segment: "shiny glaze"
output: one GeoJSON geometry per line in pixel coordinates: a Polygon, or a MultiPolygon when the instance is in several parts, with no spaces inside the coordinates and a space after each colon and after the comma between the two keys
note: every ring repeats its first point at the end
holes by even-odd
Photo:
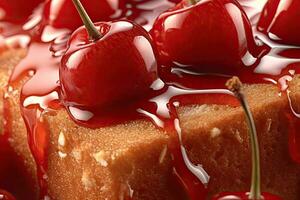
{"type": "MultiPolygon", "coordinates": [[[[212,200],[249,200],[249,193],[243,192],[245,193],[239,192],[240,193],[236,192],[238,193],[223,193],[212,198],[212,200]]],[[[268,193],[262,193],[262,200],[281,200],[283,199],[279,197],[268,193]]]]}
{"type": "Polygon", "coordinates": [[[185,1],[161,15],[155,23],[151,32],[152,36],[160,54],[160,59],[164,64],[168,65],[172,64],[201,72],[215,73],[228,73],[239,70],[243,67],[248,67],[258,62],[258,58],[263,52],[265,48],[256,46],[253,36],[250,23],[246,15],[238,3],[233,0],[211,0],[209,1],[200,1],[193,5],[185,1]]]}
{"type": "MultiPolygon", "coordinates": [[[[272,83],[278,85],[282,92],[287,91],[286,83],[297,73],[300,60],[300,48],[294,48],[287,46],[282,46],[271,41],[263,34],[255,32],[256,43],[271,46],[272,50],[265,51],[264,56],[259,57],[258,62],[245,68],[241,68],[228,74],[214,74],[208,75],[180,68],[176,65],[171,65],[160,69],[158,78],[150,87],[149,95],[135,101],[124,102],[124,106],[111,106],[111,110],[101,117],[94,109],[82,109],[76,105],[67,108],[72,119],[80,125],[92,128],[96,128],[137,119],[147,119],[152,121],[157,127],[167,131],[172,136],[168,147],[173,157],[173,170],[176,178],[191,200],[205,199],[209,178],[203,168],[196,166],[190,162],[181,141],[182,135],[176,110],[178,106],[193,104],[224,104],[238,106],[237,100],[224,88],[225,81],[233,74],[240,76],[241,80],[246,83],[272,83]],[[270,67],[271,62],[274,66],[270,67]]],[[[67,40],[70,32],[63,29],[58,29],[48,24],[42,23],[41,14],[32,19],[21,33],[24,37],[20,38],[29,38],[30,43],[24,43],[28,48],[27,56],[15,68],[7,88],[7,98],[9,98],[9,93],[14,91],[18,84],[26,76],[30,80],[22,87],[20,105],[21,111],[27,127],[30,147],[37,163],[41,192],[41,198],[47,195],[47,183],[44,178],[47,174],[47,151],[48,131],[42,120],[43,114],[50,110],[60,109],[61,105],[59,97],[60,93],[59,74],[58,70],[61,55],[65,52],[67,40]]],[[[153,0],[151,1],[132,1],[130,8],[132,12],[127,12],[126,18],[134,20],[142,25],[149,31],[155,18],[158,14],[174,5],[170,1],[153,0]]],[[[291,126],[296,127],[290,130],[290,147],[293,158],[300,163],[300,151],[299,147],[300,137],[296,128],[299,121],[297,114],[289,109],[286,114],[291,117],[291,126]]],[[[247,2],[246,10],[252,21],[252,26],[255,27],[258,13],[262,10],[256,8],[257,2],[252,0],[253,4],[247,2]]],[[[10,127],[6,124],[6,135],[9,135],[10,127]]],[[[11,118],[6,113],[5,117],[8,122],[11,118]]]]}
{"type": "Polygon", "coordinates": [[[12,0],[0,0],[0,20],[2,20],[8,22],[18,23],[23,22],[31,15],[33,11],[39,4],[43,2],[43,0],[30,0],[26,1],[12,0]]]}
{"type": "Polygon", "coordinates": [[[84,27],[77,29],[72,35],[68,43],[68,50],[62,58],[60,72],[61,94],[61,98],[66,107],[75,106],[86,108],[104,110],[113,105],[122,105],[122,102],[126,102],[141,96],[149,90],[149,86],[157,79],[157,70],[158,64],[156,58],[156,53],[152,47],[151,39],[147,32],[141,27],[129,21],[122,20],[106,23],[97,23],[96,26],[101,36],[99,39],[94,41],[90,39],[86,30],[84,27]]]}
{"type": "Polygon", "coordinates": [[[300,31],[300,24],[296,22],[300,21],[300,2],[297,0],[270,0],[264,8],[258,25],[258,29],[268,35],[270,39],[282,43],[293,45],[300,45],[300,37],[299,39],[300,31]]]}
{"type": "Polygon", "coordinates": [[[3,200],[16,200],[15,197],[14,197],[9,193],[3,190],[0,190],[0,199],[3,200]]]}

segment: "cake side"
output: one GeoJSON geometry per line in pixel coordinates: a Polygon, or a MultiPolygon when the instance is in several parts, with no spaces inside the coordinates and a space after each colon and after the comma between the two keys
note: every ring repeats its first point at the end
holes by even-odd
{"type": "MultiPolygon", "coordinates": [[[[69,127],[65,130],[72,130],[77,127],[74,131],[69,132],[65,138],[83,138],[75,141],[71,139],[71,148],[80,145],[91,147],[75,149],[88,156],[90,161],[83,161],[84,165],[75,181],[81,180],[82,186],[86,185],[81,177],[85,175],[84,171],[91,171],[97,169],[104,171],[110,169],[112,181],[110,188],[115,184],[128,184],[133,192],[133,199],[175,199],[171,196],[165,196],[170,188],[166,181],[160,179],[170,173],[170,156],[167,150],[165,156],[166,168],[160,168],[161,164],[159,161],[164,153],[164,148],[167,144],[167,139],[161,138],[165,133],[158,133],[151,123],[139,121],[113,127],[97,129],[92,131],[69,122],[67,113],[61,111],[58,115],[47,118],[50,126],[52,141],[59,141],[60,127],[69,127]],[[100,150],[100,158],[103,158],[102,166],[97,164],[97,154],[94,149],[100,150]],[[120,157],[111,156],[120,151],[120,157]],[[106,150],[108,144],[114,150],[106,150]],[[158,182],[166,184],[151,185],[158,182]],[[147,174],[152,174],[150,181],[147,174]],[[125,151],[124,146],[129,145],[125,151]],[[117,137],[118,143],[114,142],[117,137]],[[160,196],[153,195],[160,194],[160,196]]],[[[239,108],[231,108],[227,106],[206,105],[189,108],[183,108],[179,110],[183,133],[184,143],[194,164],[202,164],[211,176],[210,189],[210,195],[223,191],[248,190],[250,183],[250,155],[248,131],[244,118],[244,112],[239,108]]],[[[298,199],[300,194],[297,186],[300,182],[298,174],[300,169],[289,157],[288,148],[286,119],[281,115],[288,103],[278,96],[276,88],[266,85],[250,86],[246,88],[255,119],[260,139],[263,177],[263,189],[281,196],[286,199],[298,199]],[[284,187],[281,182],[285,182],[284,187]]],[[[50,149],[49,163],[57,163],[67,163],[69,153],[63,159],[58,156],[59,149],[57,143],[50,149]]],[[[64,177],[62,168],[53,168],[53,176],[56,172],[52,182],[49,174],[50,189],[53,182],[68,180],[68,176],[64,177]]],[[[102,180],[101,173],[96,173],[89,177],[96,182],[102,180]]],[[[122,193],[119,186],[108,193],[117,195],[122,193]]],[[[74,159],[71,152],[70,160],[74,159]]],[[[90,190],[93,191],[92,183],[90,190]]],[[[96,191],[98,186],[94,185],[96,191]]],[[[52,170],[49,168],[50,175],[52,170]]],[[[57,191],[57,187],[53,191],[57,191]]]]}

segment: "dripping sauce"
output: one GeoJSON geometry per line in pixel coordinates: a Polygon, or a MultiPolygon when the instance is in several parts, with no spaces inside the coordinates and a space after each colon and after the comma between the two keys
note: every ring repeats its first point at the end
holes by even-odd
{"type": "MultiPolygon", "coordinates": [[[[288,91],[286,86],[295,74],[299,74],[300,58],[300,48],[277,44],[271,41],[263,34],[256,30],[257,17],[262,9],[262,5],[255,1],[251,4],[241,0],[241,4],[245,5],[245,9],[251,20],[256,41],[267,48],[260,56],[255,64],[246,68],[244,67],[232,74],[203,74],[190,71],[188,67],[184,68],[174,64],[162,68],[159,73],[160,77],[151,87],[151,92],[146,96],[134,102],[125,102],[121,105],[113,106],[107,111],[87,110],[74,106],[66,107],[72,119],[80,125],[91,128],[98,128],[137,119],[147,119],[152,121],[157,127],[167,131],[172,138],[168,148],[174,157],[173,162],[174,173],[191,200],[205,199],[207,190],[206,185],[208,181],[208,177],[203,169],[195,166],[190,162],[182,145],[180,128],[176,110],[178,106],[193,104],[223,104],[237,106],[238,102],[225,88],[225,83],[230,76],[237,75],[245,83],[267,83],[276,84],[282,92],[288,91]]],[[[7,24],[3,22],[2,34],[4,37],[3,48],[16,48],[20,47],[27,48],[27,54],[15,68],[10,78],[7,91],[17,89],[21,80],[27,78],[27,82],[21,87],[20,108],[28,133],[30,147],[38,168],[39,183],[41,191],[41,198],[47,195],[47,184],[44,178],[47,173],[47,157],[48,131],[43,122],[43,113],[50,109],[63,109],[64,107],[59,98],[60,92],[59,78],[58,74],[60,59],[66,49],[66,43],[70,35],[70,31],[56,28],[44,23],[42,19],[42,5],[40,9],[35,10],[34,15],[25,23],[7,24]],[[9,31],[11,26],[15,28],[13,32],[9,31]]],[[[172,1],[166,1],[152,0],[152,2],[135,2],[127,7],[126,18],[140,24],[149,31],[155,18],[163,11],[175,5],[172,1]]],[[[300,163],[299,147],[300,141],[300,136],[297,132],[297,128],[300,123],[299,116],[292,108],[285,113],[291,119],[290,138],[290,149],[292,157],[295,161],[300,163]]],[[[11,130],[8,100],[5,99],[5,124],[3,140],[6,145],[11,130]]]]}

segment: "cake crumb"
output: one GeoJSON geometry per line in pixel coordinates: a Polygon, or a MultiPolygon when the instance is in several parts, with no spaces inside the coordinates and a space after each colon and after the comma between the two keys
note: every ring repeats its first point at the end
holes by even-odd
{"type": "Polygon", "coordinates": [[[73,149],[71,153],[72,157],[78,162],[80,162],[81,158],[82,158],[81,151],[77,149],[73,149]]]}
{"type": "Polygon", "coordinates": [[[163,148],[159,157],[159,164],[162,164],[166,156],[167,150],[167,146],[166,144],[163,148]]]}
{"type": "Polygon", "coordinates": [[[46,195],[44,198],[44,200],[51,200],[49,196],[46,195]]]}
{"type": "Polygon", "coordinates": [[[267,126],[267,133],[270,132],[272,124],[272,119],[268,118],[270,119],[267,119],[266,128],[267,126]]]}
{"type": "Polygon", "coordinates": [[[63,147],[64,145],[65,147],[65,137],[63,132],[60,132],[59,135],[58,140],[58,144],[63,147]]]}
{"type": "Polygon", "coordinates": [[[88,172],[84,171],[82,175],[81,181],[86,191],[90,190],[92,187],[96,185],[95,181],[94,179],[90,177],[88,172]]]}
{"type": "Polygon", "coordinates": [[[68,155],[67,154],[60,151],[58,153],[60,158],[64,158],[68,155]]]}
{"type": "Polygon", "coordinates": [[[127,181],[127,185],[129,190],[129,194],[130,198],[133,198],[134,191],[128,182],[127,181]]]}
{"type": "Polygon", "coordinates": [[[104,151],[100,151],[97,153],[93,154],[93,156],[95,159],[101,166],[106,167],[108,166],[108,162],[106,161],[106,157],[107,157],[105,152],[104,151]]]}
{"type": "Polygon", "coordinates": [[[119,157],[121,153],[118,149],[117,151],[114,151],[111,155],[111,160],[113,161],[117,159],[117,157],[119,157]]]}
{"type": "Polygon", "coordinates": [[[104,185],[104,187],[103,185],[100,189],[100,191],[105,192],[103,191],[108,191],[110,189],[108,187],[104,185]]]}
{"type": "Polygon", "coordinates": [[[219,128],[215,127],[216,128],[211,129],[210,134],[212,138],[218,137],[221,133],[221,130],[219,128]]]}
{"type": "Polygon", "coordinates": [[[238,141],[238,142],[243,143],[243,140],[238,129],[236,129],[234,133],[235,136],[238,141]]]}

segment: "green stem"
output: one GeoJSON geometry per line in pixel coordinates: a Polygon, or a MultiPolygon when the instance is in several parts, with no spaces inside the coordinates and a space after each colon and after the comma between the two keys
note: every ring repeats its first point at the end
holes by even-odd
{"type": "Polygon", "coordinates": [[[99,31],[98,31],[90,18],[87,13],[80,1],[81,0],[72,0],[83,22],[86,28],[89,35],[90,39],[94,41],[99,40],[102,36],[99,31]]]}
{"type": "Polygon", "coordinates": [[[254,200],[260,200],[261,198],[261,187],[260,166],[260,156],[259,147],[256,129],[254,120],[245,97],[242,91],[241,90],[242,84],[238,78],[234,77],[228,81],[226,85],[228,86],[228,87],[235,95],[239,100],[245,112],[246,119],[248,126],[250,130],[251,156],[252,154],[252,173],[251,184],[251,188],[249,196],[249,199],[254,200]]]}

